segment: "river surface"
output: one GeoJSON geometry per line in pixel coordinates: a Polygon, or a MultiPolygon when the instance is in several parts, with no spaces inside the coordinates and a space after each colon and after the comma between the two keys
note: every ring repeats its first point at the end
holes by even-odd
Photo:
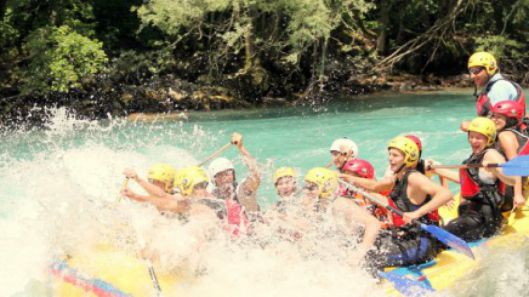
{"type": "MultiPolygon", "coordinates": [[[[165,162],[180,167],[197,163],[229,141],[231,133],[236,131],[244,135],[244,144],[258,160],[263,175],[258,201],[265,209],[276,200],[271,178],[273,171],[279,166],[293,166],[302,174],[312,167],[325,165],[330,161],[329,146],[334,139],[345,136],[354,140],[359,146],[359,156],[372,162],[378,178],[382,176],[387,164],[386,143],[393,137],[403,134],[415,134],[423,140],[423,157],[434,159],[445,164],[458,164],[470,154],[465,134],[459,131],[460,121],[472,118],[475,112],[473,97],[469,93],[450,93],[399,95],[384,94],[346,99],[320,106],[308,106],[202,113],[191,113],[186,121],[129,122],[123,119],[92,121],[79,120],[62,109],[48,111],[52,116],[45,129],[31,129],[23,127],[1,132],[0,155],[0,261],[0,296],[50,296],[49,277],[44,272],[52,259],[59,258],[93,242],[107,240],[119,242],[122,238],[111,227],[116,221],[133,223],[138,240],[144,243],[154,231],[157,212],[124,200],[116,207],[119,190],[123,182],[122,170],[130,166],[143,175],[152,163],[165,162]]],[[[206,281],[187,287],[184,296],[351,296],[384,296],[384,291],[377,289],[376,281],[361,269],[353,269],[343,264],[341,252],[323,245],[310,261],[287,250],[275,249],[272,257],[255,247],[240,247],[235,257],[232,249],[219,249],[202,255],[201,266],[207,266],[206,281]]],[[[520,249],[490,251],[490,262],[479,271],[468,276],[457,289],[432,294],[436,296],[528,296],[529,281],[527,245],[520,249]]],[[[168,263],[183,258],[191,258],[189,248],[174,244],[175,239],[186,243],[185,235],[180,234],[167,237],[159,236],[157,245],[171,257],[166,257],[168,263]]],[[[223,155],[235,161],[239,180],[245,176],[245,169],[233,147],[223,155]]]]}

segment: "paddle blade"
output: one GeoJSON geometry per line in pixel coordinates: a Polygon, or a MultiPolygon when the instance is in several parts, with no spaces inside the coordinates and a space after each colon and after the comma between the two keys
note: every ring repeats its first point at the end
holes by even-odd
{"type": "Polygon", "coordinates": [[[464,240],[445,230],[434,225],[427,225],[421,223],[420,225],[422,229],[428,232],[434,236],[440,241],[450,247],[464,254],[473,259],[475,258],[471,249],[468,245],[464,240]]]}
{"type": "Polygon", "coordinates": [[[404,296],[410,296],[417,297],[424,296],[429,293],[433,292],[435,290],[430,286],[422,282],[411,279],[403,275],[400,275],[396,273],[388,272],[382,272],[378,272],[379,276],[391,282],[396,290],[404,296]]]}
{"type": "Polygon", "coordinates": [[[529,176],[529,155],[522,155],[524,156],[519,156],[501,165],[504,174],[508,176],[529,176]]]}

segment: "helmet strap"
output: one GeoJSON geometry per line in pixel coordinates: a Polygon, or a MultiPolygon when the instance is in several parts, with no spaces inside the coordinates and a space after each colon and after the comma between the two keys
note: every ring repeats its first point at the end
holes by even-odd
{"type": "Polygon", "coordinates": [[[394,174],[398,174],[404,169],[405,165],[404,162],[395,172],[394,170],[394,174]]]}

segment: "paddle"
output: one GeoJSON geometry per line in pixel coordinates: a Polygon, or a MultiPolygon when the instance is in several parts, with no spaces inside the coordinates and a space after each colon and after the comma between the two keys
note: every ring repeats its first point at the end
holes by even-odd
{"type": "Polygon", "coordinates": [[[431,167],[432,169],[441,168],[453,169],[462,168],[478,168],[482,167],[491,168],[495,168],[499,167],[503,169],[503,173],[508,176],[529,176],[529,155],[523,155],[514,158],[508,162],[502,163],[492,163],[485,166],[481,164],[471,164],[449,165],[432,165],[431,167]]]}
{"type": "Polygon", "coordinates": [[[209,157],[205,159],[196,166],[202,166],[211,160],[217,157],[221,154],[231,146],[231,143],[228,143],[224,145],[216,151],[212,153],[209,157]]]}
{"type": "MultiPolygon", "coordinates": [[[[421,229],[431,234],[440,241],[452,248],[464,254],[473,259],[475,259],[471,249],[465,241],[451,233],[437,226],[433,225],[427,225],[421,222],[415,221],[415,223],[420,225],[421,229]]],[[[362,189],[341,180],[339,182],[345,186],[350,190],[357,193],[362,195],[369,200],[400,216],[403,217],[404,213],[400,210],[393,207],[386,202],[379,199],[370,194],[366,191],[362,189]]]]}
{"type": "Polygon", "coordinates": [[[393,284],[395,289],[404,296],[412,296],[416,297],[423,296],[430,294],[435,291],[428,283],[423,282],[416,280],[411,279],[405,276],[390,272],[383,272],[379,271],[378,275],[388,280],[393,284]]]}
{"type": "MultiPolygon", "coordinates": [[[[150,260],[147,260],[147,266],[150,278],[153,283],[153,287],[155,288],[156,292],[156,296],[160,297],[162,294],[161,288],[155,273],[154,269],[150,260]]],[[[125,189],[127,188],[129,180],[129,178],[125,178],[125,179],[121,187],[121,189],[120,193],[125,189]]],[[[121,195],[119,195],[118,202],[122,201],[121,200],[121,195]]]]}

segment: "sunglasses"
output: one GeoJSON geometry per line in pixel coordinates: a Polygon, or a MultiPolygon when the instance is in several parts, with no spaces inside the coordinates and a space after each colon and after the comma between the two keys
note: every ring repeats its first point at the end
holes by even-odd
{"type": "Polygon", "coordinates": [[[474,68],[470,68],[469,70],[470,74],[476,75],[480,73],[484,70],[486,69],[482,67],[476,67],[474,68]]]}
{"type": "Polygon", "coordinates": [[[317,185],[309,184],[310,185],[305,185],[303,188],[304,190],[311,191],[311,192],[317,190],[317,185]]]}

